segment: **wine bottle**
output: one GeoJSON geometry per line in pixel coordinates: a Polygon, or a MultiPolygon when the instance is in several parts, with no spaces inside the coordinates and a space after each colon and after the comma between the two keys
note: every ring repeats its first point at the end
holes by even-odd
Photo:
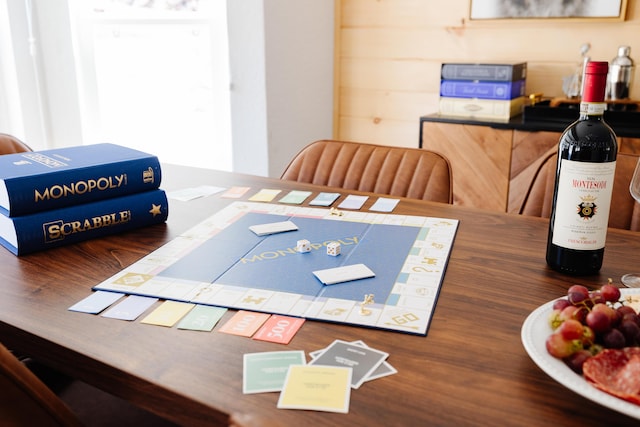
{"type": "Polygon", "coordinates": [[[605,97],[608,62],[592,62],[586,64],[584,74],[579,118],[564,131],[560,136],[552,210],[549,225],[546,258],[547,264],[555,270],[572,275],[587,275],[597,273],[602,266],[614,178],[617,152],[617,141],[614,132],[603,120],[603,115],[606,108],[605,97]]]}

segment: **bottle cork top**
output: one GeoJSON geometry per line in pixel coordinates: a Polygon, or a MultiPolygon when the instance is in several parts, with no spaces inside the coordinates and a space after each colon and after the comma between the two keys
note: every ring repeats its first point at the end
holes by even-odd
{"type": "Polygon", "coordinates": [[[608,72],[608,62],[604,61],[591,61],[587,63],[585,70],[585,74],[605,74],[605,76],[608,72]]]}
{"type": "Polygon", "coordinates": [[[585,102],[604,102],[606,87],[606,82],[608,71],[608,62],[604,61],[591,61],[586,64],[584,74],[582,101],[585,102]]]}

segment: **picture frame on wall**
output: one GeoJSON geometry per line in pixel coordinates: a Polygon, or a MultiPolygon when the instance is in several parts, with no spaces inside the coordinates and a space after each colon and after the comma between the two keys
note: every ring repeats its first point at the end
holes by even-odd
{"type": "Polygon", "coordinates": [[[525,0],[521,1],[505,0],[470,0],[470,20],[526,19],[546,19],[569,20],[625,20],[627,0],[525,0]]]}

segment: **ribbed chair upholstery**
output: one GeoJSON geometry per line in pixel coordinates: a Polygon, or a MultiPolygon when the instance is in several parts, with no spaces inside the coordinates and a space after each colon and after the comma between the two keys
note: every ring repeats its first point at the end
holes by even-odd
{"type": "Polygon", "coordinates": [[[8,134],[0,133],[0,155],[22,152],[32,151],[29,146],[18,139],[8,134]]]}
{"type": "MultiPolygon", "coordinates": [[[[617,156],[616,169],[609,220],[609,227],[636,231],[640,231],[640,206],[629,193],[629,185],[639,157],[634,154],[627,154],[619,153],[617,156]]],[[[557,155],[555,151],[548,153],[544,161],[540,164],[520,210],[520,214],[549,218],[551,214],[557,162],[557,155]]]]}
{"type": "Polygon", "coordinates": [[[323,185],[351,190],[379,193],[392,196],[434,201],[445,203],[452,203],[452,172],[448,159],[437,153],[423,149],[385,146],[372,144],[329,140],[321,140],[309,144],[296,155],[282,174],[281,179],[323,185]]]}

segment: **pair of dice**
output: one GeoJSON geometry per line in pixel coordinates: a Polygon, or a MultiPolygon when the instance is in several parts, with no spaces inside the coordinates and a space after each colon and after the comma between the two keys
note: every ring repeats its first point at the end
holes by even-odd
{"type": "MultiPolygon", "coordinates": [[[[340,254],[341,250],[341,246],[339,242],[332,241],[326,244],[327,251],[327,255],[336,256],[340,254]]],[[[310,241],[306,239],[302,239],[297,241],[296,250],[301,253],[306,253],[311,251],[311,245],[310,241]]]]}

